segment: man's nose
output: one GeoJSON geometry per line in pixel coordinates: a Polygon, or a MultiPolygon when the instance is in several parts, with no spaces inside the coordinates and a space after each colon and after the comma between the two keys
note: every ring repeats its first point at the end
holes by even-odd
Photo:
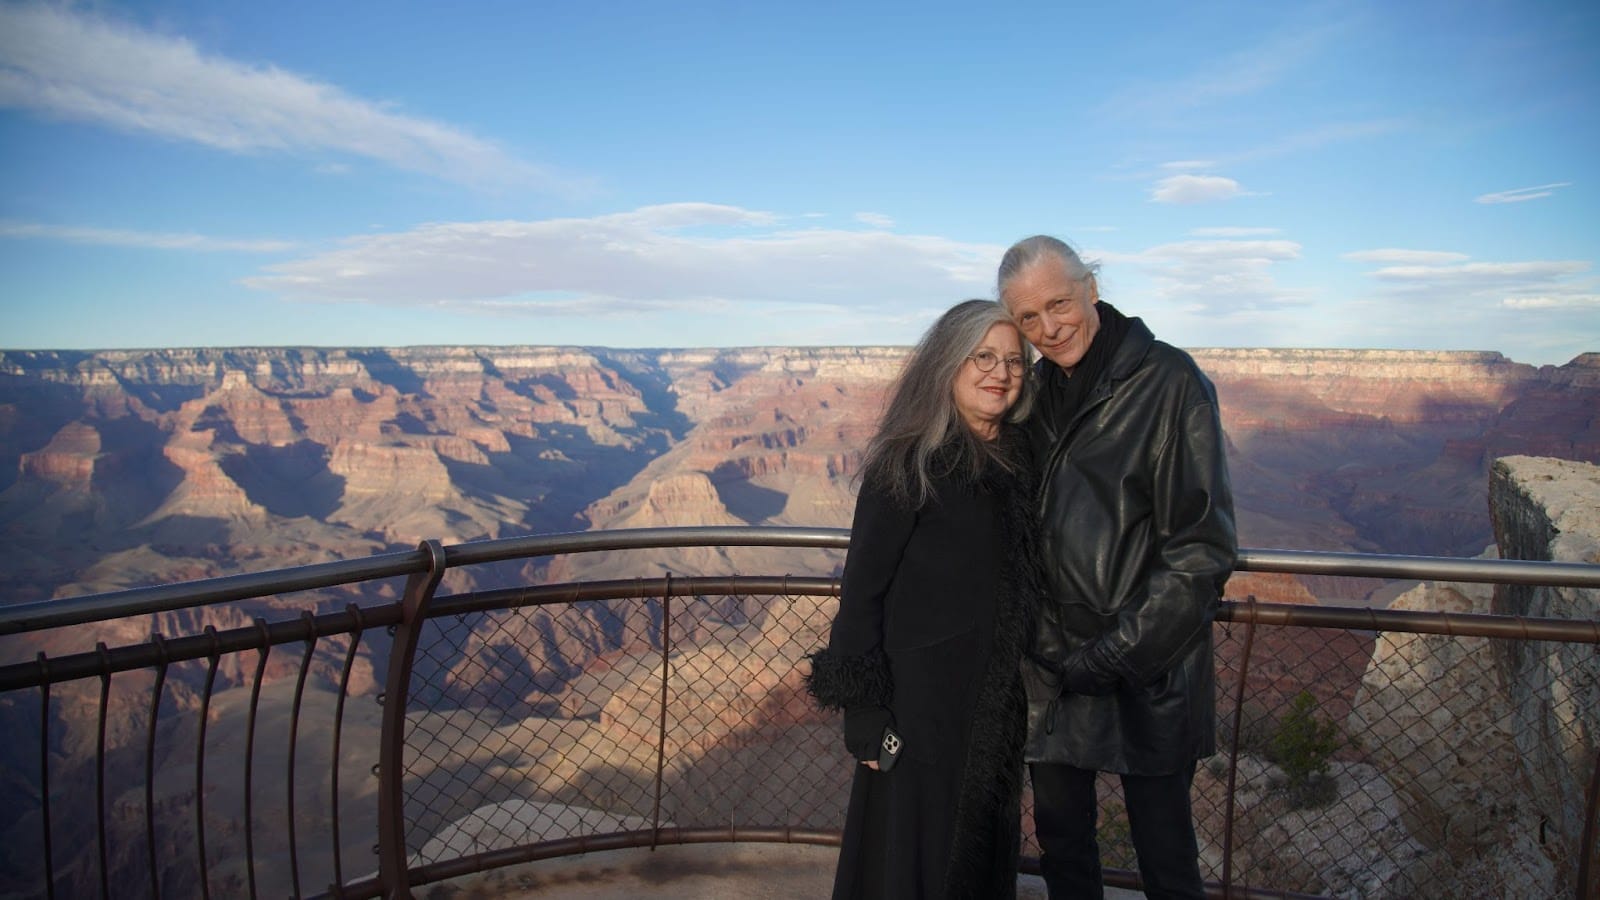
{"type": "Polygon", "coordinates": [[[1059,330],[1061,326],[1059,319],[1047,311],[1041,311],[1039,315],[1042,336],[1049,337],[1053,337],[1059,330]]]}

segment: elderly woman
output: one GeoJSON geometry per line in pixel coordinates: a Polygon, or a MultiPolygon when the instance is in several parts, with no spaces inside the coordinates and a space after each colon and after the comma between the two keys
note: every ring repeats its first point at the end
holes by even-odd
{"type": "Polygon", "coordinates": [[[827,648],[812,654],[808,689],[822,707],[844,710],[844,744],[860,762],[853,782],[833,894],[834,898],[986,898],[1015,896],[1025,701],[1019,674],[1033,589],[1025,443],[1016,424],[1027,412],[1029,351],[1005,309],[990,300],[968,300],[945,312],[914,349],[898,381],[864,462],[839,606],[827,648]]]}

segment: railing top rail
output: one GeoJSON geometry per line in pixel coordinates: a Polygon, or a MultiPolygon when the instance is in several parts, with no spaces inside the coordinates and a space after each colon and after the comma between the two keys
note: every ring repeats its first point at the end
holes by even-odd
{"type": "MultiPolygon", "coordinates": [[[[290,568],[227,576],[0,607],[0,635],[12,634],[347,584],[388,577],[406,576],[428,570],[429,556],[423,549],[290,568]]],[[[717,527],[671,527],[532,535],[462,543],[445,547],[446,568],[508,560],[584,552],[698,546],[767,546],[841,548],[848,546],[848,529],[795,527],[725,526],[717,527]]]]}
{"type": "Polygon", "coordinates": [[[1437,557],[1317,551],[1241,548],[1238,554],[1236,571],[1262,572],[1505,584],[1542,585],[1600,588],[1600,564],[1529,560],[1437,557]]]}
{"type": "MultiPolygon", "coordinates": [[[[420,549],[290,568],[0,607],[0,635],[5,635],[339,585],[427,571],[430,556],[420,549]]],[[[1246,548],[1238,551],[1237,571],[1600,588],[1600,564],[1413,556],[1246,548]]],[[[573,553],[706,546],[751,546],[843,549],[848,546],[849,529],[817,527],[709,526],[630,529],[533,535],[463,543],[444,547],[446,568],[573,553]]]]}

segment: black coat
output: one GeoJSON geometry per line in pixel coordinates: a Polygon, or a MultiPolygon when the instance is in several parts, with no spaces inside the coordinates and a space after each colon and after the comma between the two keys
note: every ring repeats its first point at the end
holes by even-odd
{"type": "Polygon", "coordinates": [[[1211,628],[1220,596],[1237,556],[1232,499],[1214,387],[1186,353],[1156,340],[1140,319],[1130,319],[1128,331],[1080,408],[1070,414],[1052,411],[1050,391],[1043,391],[1027,429],[1041,468],[1037,494],[1046,597],[1041,601],[1035,640],[1023,669],[1029,704],[1026,759],[1122,773],[1168,775],[1215,751],[1214,680],[1211,628]],[[1090,684],[1085,694],[1067,688],[1074,680],[1090,684]]]}
{"type": "Polygon", "coordinates": [[[895,502],[868,476],[858,498],[838,611],[827,648],[814,654],[807,687],[822,706],[846,710],[846,744],[857,759],[876,759],[883,725],[891,722],[905,742],[896,766],[887,773],[856,766],[833,897],[986,898],[1014,896],[1018,860],[1024,703],[1019,664],[1029,626],[1022,558],[1030,536],[1025,491],[995,466],[975,485],[953,476],[937,480],[935,497],[915,511],[895,502]]]}

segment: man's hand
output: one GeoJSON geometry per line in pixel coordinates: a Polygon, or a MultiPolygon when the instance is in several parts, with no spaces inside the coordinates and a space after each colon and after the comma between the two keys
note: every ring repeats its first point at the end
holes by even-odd
{"type": "Polygon", "coordinates": [[[1117,688],[1118,680],[1116,674],[1096,671],[1090,662],[1090,653],[1095,645],[1090,645],[1073,653],[1061,664],[1060,673],[1063,685],[1068,692],[1084,695],[1104,695],[1112,693],[1117,688]]]}

